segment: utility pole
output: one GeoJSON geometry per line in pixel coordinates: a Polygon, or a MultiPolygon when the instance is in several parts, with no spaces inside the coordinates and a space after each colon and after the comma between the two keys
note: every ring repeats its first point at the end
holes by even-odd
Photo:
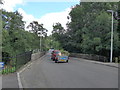
{"type": "Polygon", "coordinates": [[[41,51],[41,35],[40,37],[40,53],[41,51]]]}
{"type": "Polygon", "coordinates": [[[113,17],[114,11],[112,10],[107,10],[107,11],[112,13],[112,19],[111,32],[111,45],[110,58],[110,62],[114,61],[112,60],[113,58],[113,17]]]}

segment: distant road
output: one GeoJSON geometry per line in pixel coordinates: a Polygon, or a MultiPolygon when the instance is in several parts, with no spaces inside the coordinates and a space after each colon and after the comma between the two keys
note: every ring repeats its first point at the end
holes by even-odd
{"type": "Polygon", "coordinates": [[[83,61],[81,58],[80,60],[73,58],[72,57],[68,63],[55,63],[50,59],[50,55],[45,55],[42,60],[38,60],[34,62],[33,63],[30,67],[20,74],[21,80],[24,89],[25,88],[118,88],[118,69],[113,67],[106,66],[98,64],[91,63],[86,61],[83,61]]]}

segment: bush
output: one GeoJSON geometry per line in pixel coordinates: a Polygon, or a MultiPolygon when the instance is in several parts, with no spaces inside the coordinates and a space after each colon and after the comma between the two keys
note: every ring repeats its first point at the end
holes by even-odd
{"type": "Polygon", "coordinates": [[[60,50],[62,55],[66,55],[69,56],[71,54],[69,52],[62,49],[63,50],[60,50]]]}

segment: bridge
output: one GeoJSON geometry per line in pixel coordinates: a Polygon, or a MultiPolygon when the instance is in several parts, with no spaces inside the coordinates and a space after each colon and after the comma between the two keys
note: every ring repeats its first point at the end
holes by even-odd
{"type": "Polygon", "coordinates": [[[106,63],[95,61],[88,60],[80,58],[70,57],[70,59],[68,63],[56,63],[50,59],[50,55],[51,54],[47,53],[46,54],[39,58],[38,58],[39,54],[33,56],[32,60],[15,73],[3,76],[2,83],[3,83],[2,86],[4,88],[118,88],[118,65],[114,63],[106,63]],[[36,59],[37,57],[38,59],[36,59]]]}

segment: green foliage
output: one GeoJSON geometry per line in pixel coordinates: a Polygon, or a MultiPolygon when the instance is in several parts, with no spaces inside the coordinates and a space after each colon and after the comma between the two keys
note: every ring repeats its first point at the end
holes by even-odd
{"type": "Polygon", "coordinates": [[[5,74],[12,73],[16,71],[16,68],[14,67],[9,68],[11,67],[5,67],[4,69],[0,71],[0,74],[5,74]]]}
{"type": "MultiPolygon", "coordinates": [[[[111,32],[111,13],[108,13],[107,10],[112,10],[116,11],[118,8],[119,7],[117,1],[116,3],[108,2],[82,2],[78,5],[74,6],[69,14],[70,16],[71,22],[69,23],[67,23],[67,32],[65,29],[65,33],[61,34],[60,33],[54,34],[53,32],[53,37],[61,44],[62,48],[70,52],[75,52],[92,54],[96,54],[105,56],[109,57],[110,53],[111,32]]],[[[120,29],[117,33],[118,26],[120,26],[118,21],[114,19],[114,41],[113,48],[114,56],[119,56],[120,48],[120,40],[118,39],[120,35],[119,34],[120,29]]],[[[53,30],[55,30],[55,26],[54,25],[53,30]]],[[[59,25],[59,29],[61,27],[63,27],[59,25]]],[[[57,27],[58,25],[56,24],[56,28],[57,27]]]]}
{"type": "Polygon", "coordinates": [[[69,56],[71,54],[69,52],[62,49],[60,51],[62,55],[66,55],[69,56]]]}
{"type": "Polygon", "coordinates": [[[55,23],[57,24],[53,25],[53,29],[52,34],[56,34],[56,33],[61,35],[62,34],[66,33],[65,32],[65,30],[60,23],[55,23]]]}
{"type": "Polygon", "coordinates": [[[47,36],[47,33],[45,32],[49,31],[43,27],[43,24],[40,24],[36,21],[34,21],[30,23],[27,27],[27,28],[31,28],[32,29],[28,31],[35,33],[37,36],[39,34],[41,36],[45,36],[43,37],[47,36]]]}
{"type": "Polygon", "coordinates": [[[42,48],[43,46],[43,50],[45,50],[45,51],[50,49],[51,48],[58,49],[62,49],[61,45],[58,40],[57,42],[54,37],[50,35],[50,36],[47,37],[43,39],[44,44],[43,42],[42,46],[43,44],[42,48]]]}
{"type": "Polygon", "coordinates": [[[25,23],[22,19],[21,13],[20,15],[17,11],[15,12],[8,12],[4,10],[2,10],[2,22],[3,26],[2,33],[2,51],[10,54],[8,55],[10,56],[14,56],[20,53],[24,53],[23,52],[32,50],[40,48],[39,47],[39,37],[35,34],[24,30],[25,23]]]}

